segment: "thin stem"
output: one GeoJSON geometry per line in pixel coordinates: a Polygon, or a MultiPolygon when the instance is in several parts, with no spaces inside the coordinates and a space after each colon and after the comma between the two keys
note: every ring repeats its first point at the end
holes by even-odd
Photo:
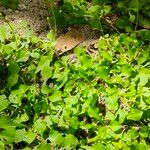
{"type": "Polygon", "coordinates": [[[139,4],[138,0],[136,0],[137,15],[136,20],[135,31],[136,31],[138,23],[139,17],[139,4]]]}
{"type": "Polygon", "coordinates": [[[100,19],[97,15],[97,18],[99,22],[100,29],[103,36],[104,36],[104,33],[101,21],[101,17],[100,19]]]}
{"type": "Polygon", "coordinates": [[[12,34],[15,40],[16,46],[18,49],[18,43],[16,35],[13,28],[9,22],[4,16],[3,18],[4,22],[8,24],[9,27],[12,32],[12,34]]]}
{"type": "Polygon", "coordinates": [[[57,30],[57,26],[56,19],[54,11],[54,5],[53,1],[51,2],[50,3],[50,7],[52,14],[53,21],[54,25],[54,34],[56,35],[57,30]]]}

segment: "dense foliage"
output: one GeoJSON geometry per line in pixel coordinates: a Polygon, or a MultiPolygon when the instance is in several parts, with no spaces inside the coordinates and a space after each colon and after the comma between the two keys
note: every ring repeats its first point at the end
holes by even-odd
{"type": "Polygon", "coordinates": [[[61,27],[67,27],[65,26],[75,25],[88,24],[94,29],[99,30],[103,33],[104,32],[106,33],[115,31],[119,32],[120,30],[122,31],[131,32],[138,28],[138,29],[143,28],[150,28],[149,20],[150,14],[150,2],[147,0],[75,0],[63,0],[63,2],[60,0],[59,1],[58,5],[53,4],[53,0],[46,0],[51,4],[50,6],[50,10],[51,14],[55,13],[55,17],[52,20],[52,25],[56,20],[56,24],[61,27]]]}
{"type": "Polygon", "coordinates": [[[149,45],[147,45],[147,39],[137,39],[137,36],[144,35],[144,31],[136,34],[122,34],[119,36],[114,35],[110,37],[106,36],[99,39],[97,52],[93,54],[81,47],[75,48],[74,52],[77,59],[73,62],[69,62],[69,56],[62,56],[59,60],[54,57],[54,42],[52,33],[48,34],[49,41],[44,41],[34,36],[18,37],[10,32],[6,26],[0,26],[0,52],[1,62],[0,71],[1,76],[0,103],[0,149],[4,149],[4,144],[6,149],[30,149],[32,148],[41,150],[58,149],[87,149],[91,150],[104,149],[149,149],[150,115],[150,101],[149,85],[150,72],[149,45]]]}
{"type": "Polygon", "coordinates": [[[18,0],[0,0],[0,4],[2,4],[4,6],[12,9],[16,9],[18,5],[18,0]]]}
{"type": "MultiPolygon", "coordinates": [[[[80,25],[89,23],[92,28],[101,31],[102,35],[98,41],[98,48],[92,51],[87,50],[84,46],[79,46],[73,49],[73,61],[69,55],[55,56],[55,38],[52,31],[47,36],[47,41],[27,33],[19,37],[12,25],[8,23],[0,26],[0,150],[6,149],[43,150],[57,149],[66,150],[72,149],[89,150],[145,150],[150,149],[150,65],[150,47],[149,43],[150,39],[150,35],[148,17],[150,18],[148,0],[89,0],[66,0],[56,3],[52,0],[44,0],[48,2],[51,14],[50,22],[52,26],[63,27],[80,25]],[[115,33],[110,35],[104,33],[115,33]]],[[[18,0],[11,0],[0,0],[0,3],[7,7],[11,7],[13,9],[17,8],[18,0]]]]}

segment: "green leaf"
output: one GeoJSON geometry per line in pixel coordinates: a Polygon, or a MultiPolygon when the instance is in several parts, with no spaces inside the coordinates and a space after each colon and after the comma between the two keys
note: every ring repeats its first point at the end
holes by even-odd
{"type": "Polygon", "coordinates": [[[49,136],[48,140],[49,139],[53,145],[55,144],[59,144],[57,145],[61,146],[64,140],[64,139],[61,133],[57,132],[59,131],[52,130],[49,135],[49,136]]]}
{"type": "Polygon", "coordinates": [[[41,74],[44,81],[45,83],[52,75],[52,68],[50,66],[46,66],[42,69],[41,74]]]}
{"type": "Polygon", "coordinates": [[[36,131],[37,132],[42,135],[44,132],[46,128],[46,124],[43,120],[39,119],[35,121],[34,124],[34,128],[36,131]]]}
{"type": "Polygon", "coordinates": [[[8,127],[4,130],[0,132],[0,137],[5,138],[7,142],[12,143],[14,141],[14,137],[16,133],[16,131],[15,127],[11,126],[9,127],[8,127]]]}
{"type": "Polygon", "coordinates": [[[24,136],[24,137],[23,141],[28,142],[26,143],[31,144],[34,140],[36,136],[36,135],[37,134],[32,131],[27,131],[24,136]]]}
{"type": "Polygon", "coordinates": [[[34,149],[32,150],[51,150],[51,145],[47,143],[44,141],[42,141],[38,146],[34,147],[34,149]]]}
{"type": "Polygon", "coordinates": [[[26,133],[25,129],[18,129],[20,130],[16,130],[16,135],[15,133],[14,141],[18,143],[19,142],[21,142],[24,138],[26,133]]]}
{"type": "Polygon", "coordinates": [[[134,22],[136,18],[134,14],[133,16],[130,12],[130,15],[129,20],[132,22],[134,22]]]}
{"type": "Polygon", "coordinates": [[[8,61],[9,66],[8,67],[9,72],[12,74],[18,74],[20,70],[20,68],[18,64],[19,63],[14,62],[16,61],[10,60],[12,61],[8,61]]]}
{"type": "Polygon", "coordinates": [[[4,144],[1,140],[0,143],[0,148],[1,150],[5,150],[4,145],[4,144]]]}
{"type": "Polygon", "coordinates": [[[43,69],[44,68],[50,65],[51,60],[49,56],[41,56],[41,58],[38,64],[38,66],[35,73],[37,73],[43,69]]]}
{"type": "Polygon", "coordinates": [[[137,109],[130,109],[132,110],[128,113],[127,118],[128,120],[139,121],[141,118],[143,114],[143,112],[137,109]]]}
{"type": "Polygon", "coordinates": [[[139,84],[140,86],[144,86],[148,81],[150,78],[150,70],[145,68],[141,69],[138,76],[139,76],[140,80],[139,84]]]}
{"type": "Polygon", "coordinates": [[[18,74],[12,74],[8,77],[7,81],[9,86],[9,88],[15,85],[18,81],[18,74]]]}
{"type": "Polygon", "coordinates": [[[18,90],[15,90],[14,92],[13,90],[9,96],[9,101],[12,103],[17,104],[21,104],[21,100],[22,96],[21,98],[22,94],[19,93],[18,90]]]}
{"type": "Polygon", "coordinates": [[[43,94],[47,94],[52,93],[53,90],[47,85],[43,84],[41,90],[41,91],[43,94]]]}
{"type": "Polygon", "coordinates": [[[132,128],[133,129],[128,130],[127,136],[128,135],[130,139],[136,139],[138,137],[138,133],[136,129],[132,128]]]}
{"type": "Polygon", "coordinates": [[[74,51],[75,53],[83,68],[86,68],[84,69],[92,67],[92,62],[90,57],[85,53],[85,49],[78,47],[77,48],[76,47],[74,51]]]}
{"type": "Polygon", "coordinates": [[[109,71],[108,67],[104,66],[98,66],[96,72],[97,72],[97,76],[103,79],[107,79],[109,76],[109,71]]]}
{"type": "Polygon", "coordinates": [[[149,56],[149,53],[146,51],[145,51],[141,53],[138,58],[137,61],[139,65],[143,63],[148,60],[149,56]]]}
{"type": "Polygon", "coordinates": [[[63,144],[66,149],[72,148],[75,149],[78,142],[77,138],[71,134],[68,134],[65,138],[64,143],[63,144]]]}
{"type": "Polygon", "coordinates": [[[63,100],[61,98],[62,93],[60,91],[56,90],[51,94],[53,95],[49,96],[49,100],[52,102],[55,102],[63,100]]]}
{"type": "Polygon", "coordinates": [[[117,20],[116,24],[118,28],[123,29],[127,26],[130,26],[129,23],[128,17],[124,16],[122,17],[121,17],[117,20]]]}
{"type": "Polygon", "coordinates": [[[3,42],[5,41],[6,37],[6,29],[4,25],[1,25],[0,28],[0,41],[3,42]]]}
{"type": "Polygon", "coordinates": [[[0,111],[1,111],[7,108],[9,104],[9,102],[6,97],[5,95],[0,95],[0,111]]]}

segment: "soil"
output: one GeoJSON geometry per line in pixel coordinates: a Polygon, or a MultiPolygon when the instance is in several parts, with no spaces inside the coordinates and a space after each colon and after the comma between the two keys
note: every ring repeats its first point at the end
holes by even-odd
{"type": "MultiPolygon", "coordinates": [[[[33,32],[31,33],[44,39],[46,39],[46,36],[49,31],[50,31],[49,26],[47,18],[51,16],[50,15],[48,11],[48,9],[44,1],[45,0],[19,0],[19,4],[17,10],[13,10],[9,8],[6,8],[2,6],[0,6],[0,13],[2,13],[9,22],[10,23],[15,27],[17,33],[21,35],[22,35],[29,32],[29,30],[33,32]]],[[[100,35],[99,32],[91,30],[89,26],[87,25],[82,25],[84,26],[76,27],[76,28],[84,37],[84,41],[80,44],[81,46],[88,47],[88,49],[92,50],[93,44],[94,43],[96,43],[100,35]]],[[[61,30],[62,29],[58,30],[57,36],[64,34],[64,29],[61,30]]],[[[2,20],[0,20],[0,24],[4,23],[4,21],[2,20]]],[[[65,29],[67,31],[70,29],[65,29]]]]}
{"type": "MultiPolygon", "coordinates": [[[[49,27],[47,19],[48,16],[49,18],[49,13],[47,8],[44,2],[44,0],[20,0],[19,3],[17,10],[13,10],[9,8],[8,9],[2,6],[0,6],[0,12],[5,16],[8,21],[16,26],[16,28],[21,24],[26,24],[28,28],[32,29],[33,33],[36,35],[41,36],[45,36],[47,34],[49,27]]],[[[0,23],[4,22],[2,21],[2,19],[0,23]]]]}

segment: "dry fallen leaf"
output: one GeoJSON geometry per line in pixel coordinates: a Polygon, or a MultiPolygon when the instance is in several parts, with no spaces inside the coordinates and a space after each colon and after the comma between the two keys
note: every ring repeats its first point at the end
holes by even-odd
{"type": "Polygon", "coordinates": [[[80,32],[75,29],[73,29],[69,30],[66,34],[64,34],[59,37],[58,38],[56,41],[56,46],[55,48],[56,52],[58,55],[63,54],[63,53],[68,51],[72,49],[78,45],[82,42],[84,41],[84,37],[83,36],[80,32]]]}

